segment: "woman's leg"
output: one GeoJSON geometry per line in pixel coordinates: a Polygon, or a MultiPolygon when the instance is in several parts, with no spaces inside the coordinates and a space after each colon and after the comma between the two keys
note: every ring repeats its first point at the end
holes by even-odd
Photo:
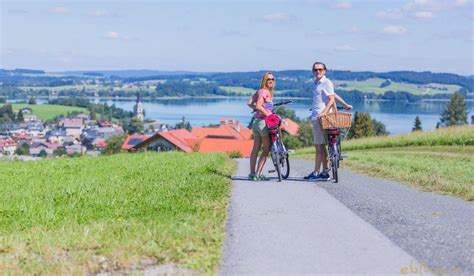
{"type": "Polygon", "coordinates": [[[258,161],[257,169],[257,173],[259,176],[262,172],[264,166],[267,159],[268,154],[270,150],[270,139],[268,135],[264,135],[266,136],[261,136],[262,144],[263,145],[262,149],[262,153],[258,161]]]}
{"type": "Polygon", "coordinates": [[[250,174],[254,174],[256,173],[256,169],[257,155],[260,148],[262,144],[262,140],[260,136],[255,136],[254,138],[254,142],[252,151],[250,157],[250,174]]]}

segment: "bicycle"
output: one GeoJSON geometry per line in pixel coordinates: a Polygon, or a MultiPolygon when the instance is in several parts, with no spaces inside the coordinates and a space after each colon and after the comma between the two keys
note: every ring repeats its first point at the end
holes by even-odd
{"type": "MultiPolygon", "coordinates": [[[[280,116],[274,113],[268,116],[265,120],[269,133],[271,143],[270,154],[273,163],[278,177],[278,181],[280,182],[284,179],[288,179],[290,171],[289,155],[287,150],[282,140],[281,129],[281,122],[282,120],[280,116]]],[[[280,106],[292,103],[294,101],[290,100],[288,101],[281,102],[273,105],[274,108],[280,106]]],[[[268,172],[274,172],[273,170],[268,172]]]]}
{"type": "MultiPolygon", "coordinates": [[[[322,127],[328,130],[328,147],[329,161],[331,169],[334,182],[338,183],[339,178],[338,173],[340,162],[343,158],[342,157],[340,136],[341,132],[340,129],[345,127],[326,127],[328,128],[322,127]]],[[[337,126],[339,124],[336,122],[329,122],[329,125],[333,126],[337,126]]],[[[337,111],[343,109],[343,107],[336,107],[337,111]]],[[[351,120],[349,115],[349,117],[349,127],[351,120]]],[[[347,121],[346,124],[347,126],[347,121]]],[[[325,124],[320,124],[323,125],[325,124]]]]}

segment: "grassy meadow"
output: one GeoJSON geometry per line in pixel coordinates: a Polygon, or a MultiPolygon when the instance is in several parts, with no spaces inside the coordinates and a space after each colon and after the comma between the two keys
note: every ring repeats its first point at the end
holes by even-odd
{"type": "Polygon", "coordinates": [[[372,78],[362,81],[353,81],[337,80],[334,82],[336,87],[337,86],[344,83],[348,87],[337,87],[338,90],[346,91],[347,90],[359,90],[365,92],[372,92],[378,94],[382,94],[387,91],[403,91],[411,93],[415,95],[429,95],[440,94],[453,93],[459,90],[461,87],[457,85],[436,84],[432,84],[434,83],[422,85],[415,84],[396,82],[392,81],[390,85],[382,88],[379,86],[386,80],[379,78],[372,78]],[[445,88],[448,90],[441,90],[438,88],[445,88]]]}
{"type": "MultiPolygon", "coordinates": [[[[345,167],[366,175],[389,178],[421,188],[426,191],[430,191],[448,194],[460,197],[470,201],[474,201],[474,126],[464,126],[460,127],[452,127],[439,129],[431,132],[418,132],[405,135],[356,139],[342,142],[342,150],[348,155],[341,164],[345,167]]],[[[295,151],[292,158],[314,159],[314,148],[308,148],[295,151]]]]}
{"type": "Polygon", "coordinates": [[[221,259],[226,211],[230,193],[230,178],[235,166],[225,154],[190,154],[170,152],[165,153],[121,154],[112,156],[69,158],[28,162],[1,162],[0,185],[0,274],[85,274],[103,272],[136,273],[138,269],[151,265],[174,264],[199,272],[214,273],[221,259]]]}
{"type": "Polygon", "coordinates": [[[86,108],[67,106],[56,105],[42,104],[33,105],[23,104],[12,104],[12,108],[16,113],[22,108],[28,107],[32,109],[32,114],[37,116],[37,118],[44,120],[48,120],[52,119],[57,116],[61,115],[65,115],[69,112],[75,111],[80,112],[87,114],[89,113],[86,108]]]}

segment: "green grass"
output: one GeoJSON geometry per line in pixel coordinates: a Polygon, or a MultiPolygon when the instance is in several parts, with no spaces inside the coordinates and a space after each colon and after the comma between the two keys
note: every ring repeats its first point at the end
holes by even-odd
{"type": "Polygon", "coordinates": [[[85,274],[103,271],[129,271],[132,266],[140,268],[143,261],[159,264],[174,263],[197,271],[215,273],[220,260],[224,236],[224,226],[230,191],[230,178],[235,165],[225,154],[188,154],[171,152],[165,153],[124,154],[110,156],[57,159],[32,162],[1,162],[0,185],[0,272],[8,274],[85,274]]]}
{"type": "MultiPolygon", "coordinates": [[[[419,132],[406,135],[357,139],[342,142],[343,151],[349,155],[343,160],[342,165],[362,174],[392,179],[418,187],[424,190],[453,195],[472,201],[474,200],[474,126],[466,126],[445,128],[430,132],[419,132]]],[[[314,160],[315,148],[306,148],[295,151],[291,157],[314,160]]]]}
{"type": "Polygon", "coordinates": [[[236,86],[220,86],[218,87],[227,92],[231,92],[236,93],[243,95],[252,95],[256,90],[254,89],[242,87],[236,86]]]}
{"type": "Polygon", "coordinates": [[[423,85],[414,84],[397,82],[392,81],[390,85],[382,88],[379,86],[386,80],[379,78],[372,78],[362,81],[340,81],[336,80],[335,85],[338,90],[346,91],[349,90],[359,90],[363,92],[372,92],[378,94],[382,94],[387,91],[403,91],[411,93],[415,95],[429,95],[440,94],[453,93],[459,90],[461,86],[456,85],[434,84],[434,83],[423,85]],[[346,87],[337,87],[337,85],[344,83],[348,86],[346,87]],[[438,88],[445,88],[448,90],[441,90],[438,88]]]}
{"type": "Polygon", "coordinates": [[[88,110],[86,108],[66,106],[57,105],[39,104],[35,105],[21,104],[12,104],[12,107],[15,112],[18,112],[21,108],[28,107],[32,108],[32,114],[37,116],[37,118],[44,120],[48,120],[52,119],[57,116],[61,115],[65,115],[69,112],[75,111],[84,113],[89,114],[88,110]]]}

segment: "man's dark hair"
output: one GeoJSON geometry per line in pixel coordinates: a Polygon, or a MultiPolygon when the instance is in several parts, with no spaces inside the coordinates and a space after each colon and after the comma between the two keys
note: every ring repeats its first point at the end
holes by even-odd
{"type": "Polygon", "coordinates": [[[312,71],[314,71],[314,70],[315,65],[319,65],[317,64],[322,65],[323,65],[325,71],[327,71],[326,65],[323,63],[318,61],[314,63],[312,67],[312,71]]]}

